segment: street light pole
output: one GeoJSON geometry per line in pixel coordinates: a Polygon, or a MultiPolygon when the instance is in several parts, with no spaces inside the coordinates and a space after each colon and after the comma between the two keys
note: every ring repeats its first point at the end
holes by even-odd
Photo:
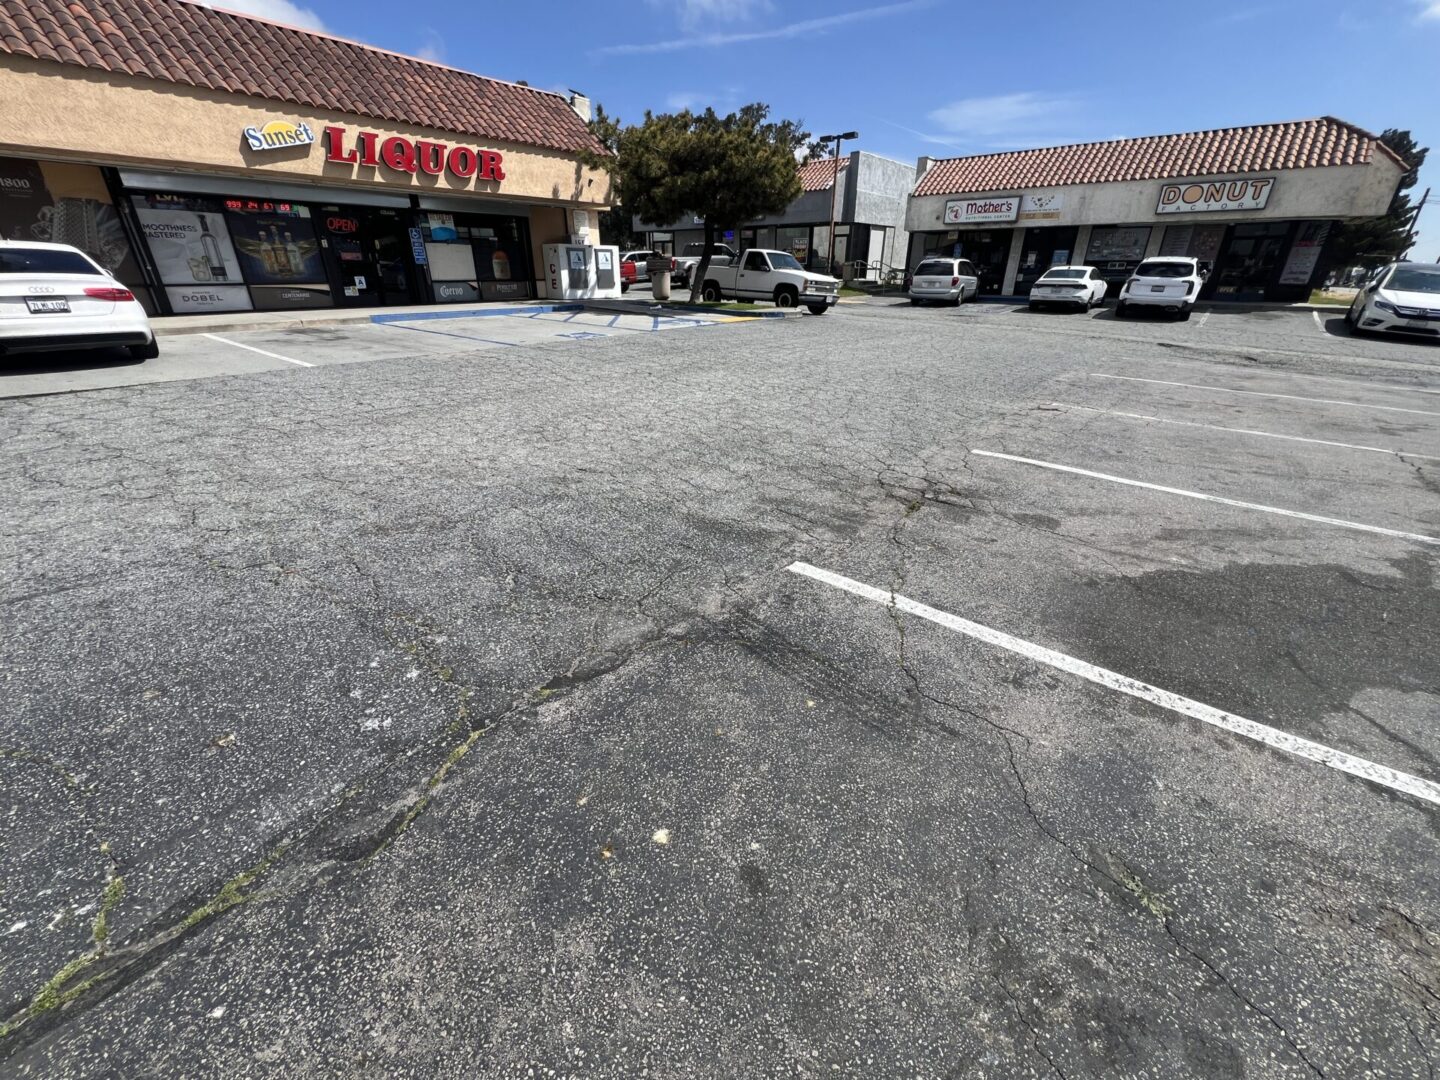
{"type": "Polygon", "coordinates": [[[836,218],[836,197],[840,167],[840,147],[843,140],[858,140],[858,132],[851,131],[839,134],[821,136],[820,141],[825,142],[835,140],[835,153],[833,163],[830,208],[829,244],[827,263],[827,272],[833,272],[834,262],[836,218]]]}

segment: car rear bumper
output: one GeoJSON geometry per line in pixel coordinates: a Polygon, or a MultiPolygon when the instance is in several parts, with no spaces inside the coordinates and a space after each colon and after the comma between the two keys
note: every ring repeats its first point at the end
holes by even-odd
{"type": "Polygon", "coordinates": [[[922,288],[912,286],[908,294],[911,299],[928,300],[954,300],[960,298],[962,291],[962,286],[946,288],[922,288]]]}
{"type": "Polygon", "coordinates": [[[57,351],[149,344],[153,339],[153,334],[143,311],[136,305],[136,314],[116,313],[100,316],[59,318],[48,324],[42,322],[43,316],[36,316],[34,321],[21,318],[0,320],[0,355],[13,352],[57,351]]]}
{"type": "Polygon", "coordinates": [[[1071,304],[1082,307],[1087,305],[1089,301],[1089,294],[1084,292],[1059,294],[1047,294],[1037,293],[1032,290],[1028,297],[1029,304],[1071,304]]]}
{"type": "Polygon", "coordinates": [[[1128,307],[1152,307],[1163,310],[1172,311],[1181,311],[1192,306],[1195,301],[1195,296],[1163,296],[1142,294],[1134,295],[1122,293],[1118,299],[1128,307]]]}

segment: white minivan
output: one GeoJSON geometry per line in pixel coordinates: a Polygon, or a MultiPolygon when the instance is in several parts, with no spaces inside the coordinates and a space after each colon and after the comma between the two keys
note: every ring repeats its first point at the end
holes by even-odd
{"type": "Polygon", "coordinates": [[[924,260],[914,271],[908,295],[913,306],[926,302],[934,302],[958,305],[977,296],[979,289],[979,279],[974,267],[968,260],[944,257],[931,257],[924,260]]]}

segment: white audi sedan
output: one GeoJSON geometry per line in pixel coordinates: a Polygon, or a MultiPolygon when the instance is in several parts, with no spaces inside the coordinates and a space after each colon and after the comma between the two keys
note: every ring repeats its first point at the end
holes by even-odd
{"type": "Polygon", "coordinates": [[[126,347],[136,361],[157,357],[159,348],[145,312],[133,293],[77,248],[56,244],[0,240],[0,356],[20,352],[52,351],[126,347]]]}
{"type": "Polygon", "coordinates": [[[1032,286],[1028,299],[1028,305],[1032,310],[1053,305],[1061,305],[1083,311],[1103,304],[1108,283],[1101,276],[1098,268],[1087,266],[1054,266],[1047,270],[1032,286]]]}
{"type": "Polygon", "coordinates": [[[1118,319],[1145,307],[1174,313],[1181,321],[1189,319],[1207,275],[1195,257],[1152,257],[1142,261],[1124,285],[1117,298],[1115,314],[1118,319]]]}
{"type": "Polygon", "coordinates": [[[1383,268],[1361,289],[1346,316],[1346,322],[1357,332],[1393,332],[1435,338],[1440,336],[1440,264],[1394,263],[1383,268]]]}

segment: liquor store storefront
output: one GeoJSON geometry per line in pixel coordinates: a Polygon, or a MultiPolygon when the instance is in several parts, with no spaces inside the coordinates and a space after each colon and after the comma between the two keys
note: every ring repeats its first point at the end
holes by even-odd
{"type": "Polygon", "coordinates": [[[906,220],[911,236],[910,267],[929,255],[965,256],[980,270],[982,292],[1024,296],[1050,266],[1076,264],[1097,266],[1114,295],[1143,260],[1157,256],[1192,256],[1210,273],[1200,296],[1213,300],[1291,302],[1306,300],[1324,269],[1324,244],[1339,222],[1386,214],[1405,167],[1374,135],[1332,117],[1315,120],[932,161],[922,157],[906,220]]]}
{"type": "MultiPolygon", "coordinates": [[[[74,244],[106,267],[156,315],[522,300],[545,296],[544,244],[599,245],[598,215],[609,203],[609,176],[584,163],[600,147],[586,127],[588,100],[489,78],[343,40],[174,0],[151,0],[117,31],[135,39],[102,61],[88,45],[49,53],[20,40],[0,36],[0,104],[17,102],[0,131],[0,236],[74,244]],[[234,46],[217,53],[206,44],[219,39],[234,46]],[[210,62],[197,68],[189,57],[204,54],[210,62]]],[[[33,15],[69,27],[88,0],[23,0],[33,15]]]]}

